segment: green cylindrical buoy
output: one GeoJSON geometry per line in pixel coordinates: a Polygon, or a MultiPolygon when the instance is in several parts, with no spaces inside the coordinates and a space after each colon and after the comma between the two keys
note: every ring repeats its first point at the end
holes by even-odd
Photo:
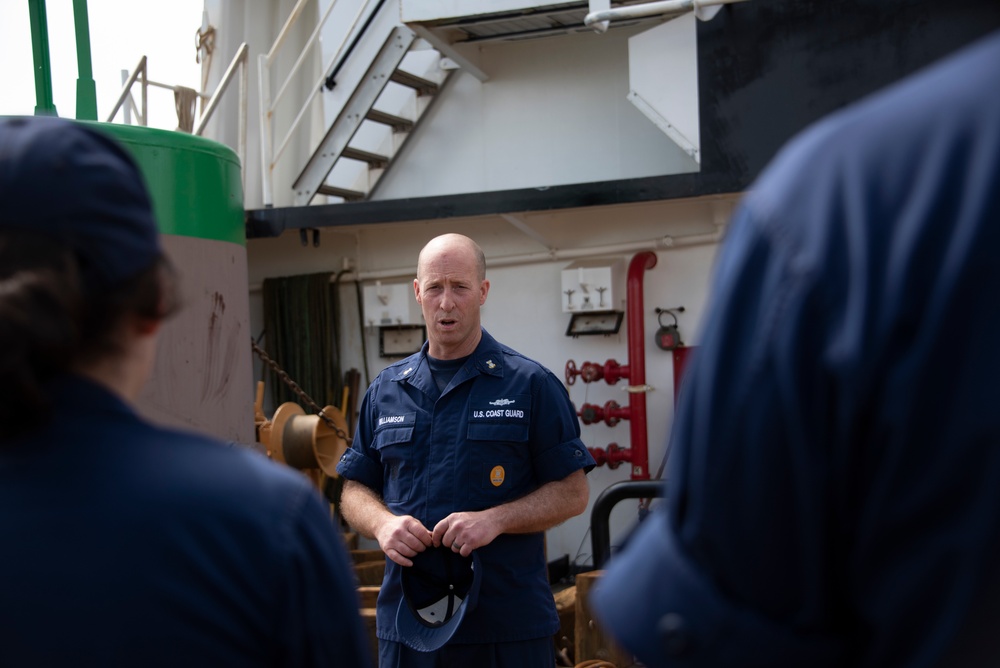
{"type": "Polygon", "coordinates": [[[132,152],[146,178],[167,252],[180,274],[184,307],[163,327],[155,370],[139,401],[139,411],[156,423],[204,431],[228,441],[253,445],[255,437],[246,244],[240,164],[235,152],[221,143],[182,133],[143,127],[97,123],[132,152]]]}

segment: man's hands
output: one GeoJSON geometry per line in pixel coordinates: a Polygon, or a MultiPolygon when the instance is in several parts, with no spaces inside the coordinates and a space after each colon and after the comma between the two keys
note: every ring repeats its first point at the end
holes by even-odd
{"type": "Polygon", "coordinates": [[[420,521],[410,515],[398,516],[390,515],[377,529],[374,536],[380,547],[387,557],[399,565],[408,567],[413,565],[411,558],[423,551],[432,544],[432,534],[420,521]]]}
{"type": "Polygon", "coordinates": [[[480,512],[459,512],[450,514],[439,522],[431,533],[418,519],[408,515],[401,516],[387,515],[374,532],[374,537],[387,557],[399,565],[407,567],[414,565],[411,558],[432,545],[436,547],[444,545],[465,556],[471,554],[472,550],[491,543],[500,532],[500,526],[489,518],[489,510],[480,512]]]}
{"type": "Polygon", "coordinates": [[[467,557],[475,549],[487,545],[503,533],[527,533],[544,531],[584,511],[588,501],[589,488],[583,470],[577,470],[560,480],[547,483],[531,493],[514,501],[481,511],[452,513],[438,522],[432,532],[413,516],[394,516],[375,493],[360,483],[350,480],[346,481],[341,498],[341,511],[348,524],[364,536],[375,539],[388,558],[402,566],[412,566],[412,557],[430,546],[445,545],[467,557]]]}
{"type": "Polygon", "coordinates": [[[350,526],[367,538],[375,539],[386,556],[399,565],[408,567],[413,565],[412,558],[432,544],[431,532],[417,519],[408,515],[396,516],[388,509],[379,496],[369,488],[355,481],[347,480],[341,494],[341,512],[350,526]]]}
{"type": "Polygon", "coordinates": [[[516,500],[477,512],[458,512],[450,514],[435,525],[431,536],[434,546],[445,545],[467,557],[475,549],[489,544],[502,533],[528,533],[544,531],[584,511],[588,502],[589,489],[584,472],[578,469],[562,479],[544,484],[533,492],[516,500]]]}
{"type": "Polygon", "coordinates": [[[463,556],[469,556],[473,550],[491,543],[501,532],[500,525],[491,518],[491,514],[489,510],[478,512],[459,512],[450,514],[435,525],[432,535],[433,546],[445,545],[463,556]]]}

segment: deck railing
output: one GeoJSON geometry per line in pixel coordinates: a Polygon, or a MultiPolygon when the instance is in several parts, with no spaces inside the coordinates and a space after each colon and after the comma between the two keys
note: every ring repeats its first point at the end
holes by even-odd
{"type": "MultiPolygon", "coordinates": [[[[242,184],[245,190],[246,180],[246,169],[245,165],[247,136],[248,62],[248,45],[242,43],[222,79],[211,96],[197,91],[198,98],[209,100],[204,108],[198,123],[191,134],[202,136],[208,123],[233,79],[239,72],[238,131],[238,155],[241,167],[242,184]]],[[[137,125],[148,126],[148,110],[147,93],[149,85],[177,92],[180,87],[149,80],[147,74],[147,57],[143,56],[125,80],[122,91],[107,118],[107,122],[112,122],[127,101],[129,105],[125,111],[126,124],[131,122],[127,111],[132,110],[137,116],[137,125]],[[132,93],[132,88],[137,82],[140,86],[140,105],[137,109],[132,93]]]]}
{"type": "Polygon", "coordinates": [[[329,73],[335,70],[346,56],[345,49],[372,0],[352,0],[359,4],[341,42],[325,65],[318,79],[309,87],[310,93],[298,108],[295,117],[275,150],[274,145],[274,113],[313,46],[318,45],[320,34],[338,0],[331,0],[289,72],[277,86],[278,92],[272,97],[271,69],[291,29],[299,19],[305,7],[311,0],[299,0],[291,12],[274,43],[268,52],[259,56],[259,100],[261,144],[262,192],[264,207],[273,206],[273,174],[275,167],[294,136],[316,97],[323,91],[329,73]]]}

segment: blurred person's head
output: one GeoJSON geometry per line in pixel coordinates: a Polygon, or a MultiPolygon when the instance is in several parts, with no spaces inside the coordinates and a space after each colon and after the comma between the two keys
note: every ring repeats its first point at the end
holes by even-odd
{"type": "Polygon", "coordinates": [[[43,422],[55,408],[48,403],[46,385],[67,372],[86,376],[129,400],[134,400],[153,366],[158,325],[177,308],[177,289],[174,272],[163,252],[149,194],[135,162],[124,149],[95,126],[51,117],[0,118],[0,383],[4,388],[4,401],[0,403],[0,415],[7,437],[43,422]]]}

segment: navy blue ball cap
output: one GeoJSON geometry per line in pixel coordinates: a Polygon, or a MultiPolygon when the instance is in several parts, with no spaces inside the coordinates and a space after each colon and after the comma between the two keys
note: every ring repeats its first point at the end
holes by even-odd
{"type": "Polygon", "coordinates": [[[447,547],[428,548],[412,558],[413,566],[401,568],[401,586],[403,595],[396,614],[396,630],[404,644],[417,651],[429,652],[438,650],[450,640],[465,618],[476,606],[482,573],[479,558],[475,551],[466,558],[447,547]]]}
{"type": "Polygon", "coordinates": [[[115,287],[150,267],[162,253],[151,200],[141,173],[129,153],[95,125],[52,117],[0,117],[0,229],[25,231],[42,234],[65,243],[74,250],[82,261],[84,276],[101,287],[115,287]]]}

